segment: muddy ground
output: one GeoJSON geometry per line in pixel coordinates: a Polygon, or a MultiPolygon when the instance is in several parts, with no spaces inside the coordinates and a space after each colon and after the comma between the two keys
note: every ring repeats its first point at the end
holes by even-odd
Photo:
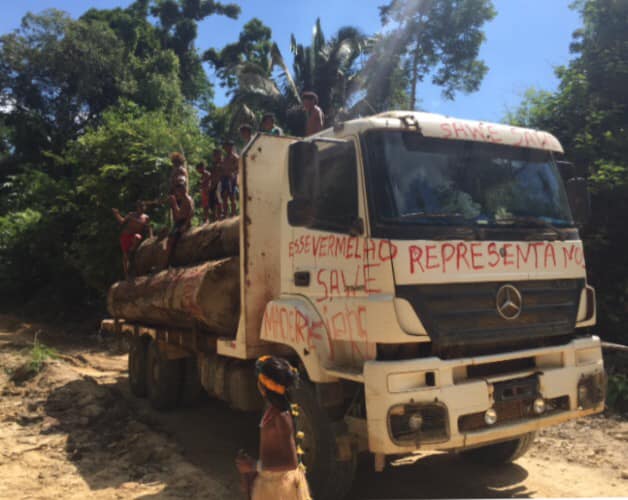
{"type": "MultiPolygon", "coordinates": [[[[208,400],[196,408],[164,413],[153,412],[145,400],[134,399],[127,388],[126,359],[122,346],[89,334],[88,327],[61,330],[22,322],[9,316],[0,316],[0,499],[51,498],[75,499],[178,498],[228,499],[241,498],[233,459],[238,449],[245,448],[255,453],[258,416],[232,411],[222,403],[208,400]],[[27,370],[35,334],[41,342],[55,349],[59,356],[46,362],[38,374],[27,370]]],[[[452,455],[430,455],[410,464],[390,464],[382,474],[375,474],[368,459],[361,462],[351,498],[385,499],[400,498],[521,497],[597,497],[628,496],[628,422],[616,416],[597,416],[568,423],[541,433],[531,451],[516,463],[498,468],[469,464],[452,455]]]]}

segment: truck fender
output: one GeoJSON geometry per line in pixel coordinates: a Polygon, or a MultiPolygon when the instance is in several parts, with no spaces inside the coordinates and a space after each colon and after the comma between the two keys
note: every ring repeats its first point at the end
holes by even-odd
{"type": "Polygon", "coordinates": [[[331,366],[331,353],[330,337],[326,326],[318,312],[308,299],[298,296],[284,296],[267,303],[262,321],[260,338],[263,340],[288,346],[297,354],[304,366],[311,381],[320,383],[337,382],[338,378],[327,374],[326,368],[331,366]]]}

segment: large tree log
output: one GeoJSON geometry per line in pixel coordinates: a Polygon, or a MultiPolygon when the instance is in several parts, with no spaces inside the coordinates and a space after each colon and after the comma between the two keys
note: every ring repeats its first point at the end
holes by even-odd
{"type": "MultiPolygon", "coordinates": [[[[172,261],[172,266],[188,266],[226,257],[239,255],[239,216],[228,219],[190,229],[180,239],[175,248],[172,261]]],[[[167,238],[160,238],[154,237],[146,240],[139,246],[134,257],[134,269],[136,275],[141,276],[153,272],[161,271],[167,267],[166,256],[166,246],[167,238]]]]}
{"type": "Polygon", "coordinates": [[[194,267],[170,269],[151,276],[140,277],[130,281],[123,281],[116,283],[110,288],[108,296],[108,310],[113,317],[142,323],[148,326],[165,326],[185,328],[192,327],[197,320],[205,325],[211,332],[221,335],[235,335],[238,326],[240,304],[239,257],[233,257],[211,262],[194,267]]]}

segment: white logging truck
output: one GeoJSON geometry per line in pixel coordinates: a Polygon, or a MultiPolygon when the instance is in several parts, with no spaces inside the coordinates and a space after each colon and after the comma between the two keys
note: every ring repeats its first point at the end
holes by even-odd
{"type": "Polygon", "coordinates": [[[244,148],[240,168],[240,217],[193,229],[181,239],[174,256],[175,267],[165,269],[165,240],[146,240],[136,254],[137,278],[112,285],[107,304],[112,317],[102,327],[130,337],[129,382],[136,396],[146,396],[157,410],[192,401],[202,389],[238,410],[259,411],[262,405],[254,374],[254,360],[263,353],[284,356],[300,368],[303,380],[293,397],[300,405],[308,474],[315,499],[341,499],[351,487],[358,453],[372,453],[376,472],[383,470],[387,457],[427,450],[459,453],[471,459],[496,463],[512,461],[527,451],[538,429],[603,411],[605,376],[599,338],[589,333],[596,320],[595,292],[587,283],[583,249],[576,223],[588,215],[586,180],[576,176],[572,165],[559,160],[563,151],[557,139],[547,132],[415,112],[390,112],[342,123],[307,139],[258,135],[244,148]]]}

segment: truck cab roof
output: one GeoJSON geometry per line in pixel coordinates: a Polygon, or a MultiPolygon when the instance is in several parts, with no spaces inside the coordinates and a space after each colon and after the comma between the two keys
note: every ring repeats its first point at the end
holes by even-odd
{"type": "Polygon", "coordinates": [[[339,123],[333,127],[320,132],[317,137],[345,137],[352,134],[357,134],[370,129],[402,129],[415,130],[427,137],[455,140],[461,140],[483,142],[550,151],[557,153],[563,153],[563,149],[557,138],[548,132],[503,124],[463,119],[437,114],[413,111],[387,111],[380,114],[339,123]]]}

